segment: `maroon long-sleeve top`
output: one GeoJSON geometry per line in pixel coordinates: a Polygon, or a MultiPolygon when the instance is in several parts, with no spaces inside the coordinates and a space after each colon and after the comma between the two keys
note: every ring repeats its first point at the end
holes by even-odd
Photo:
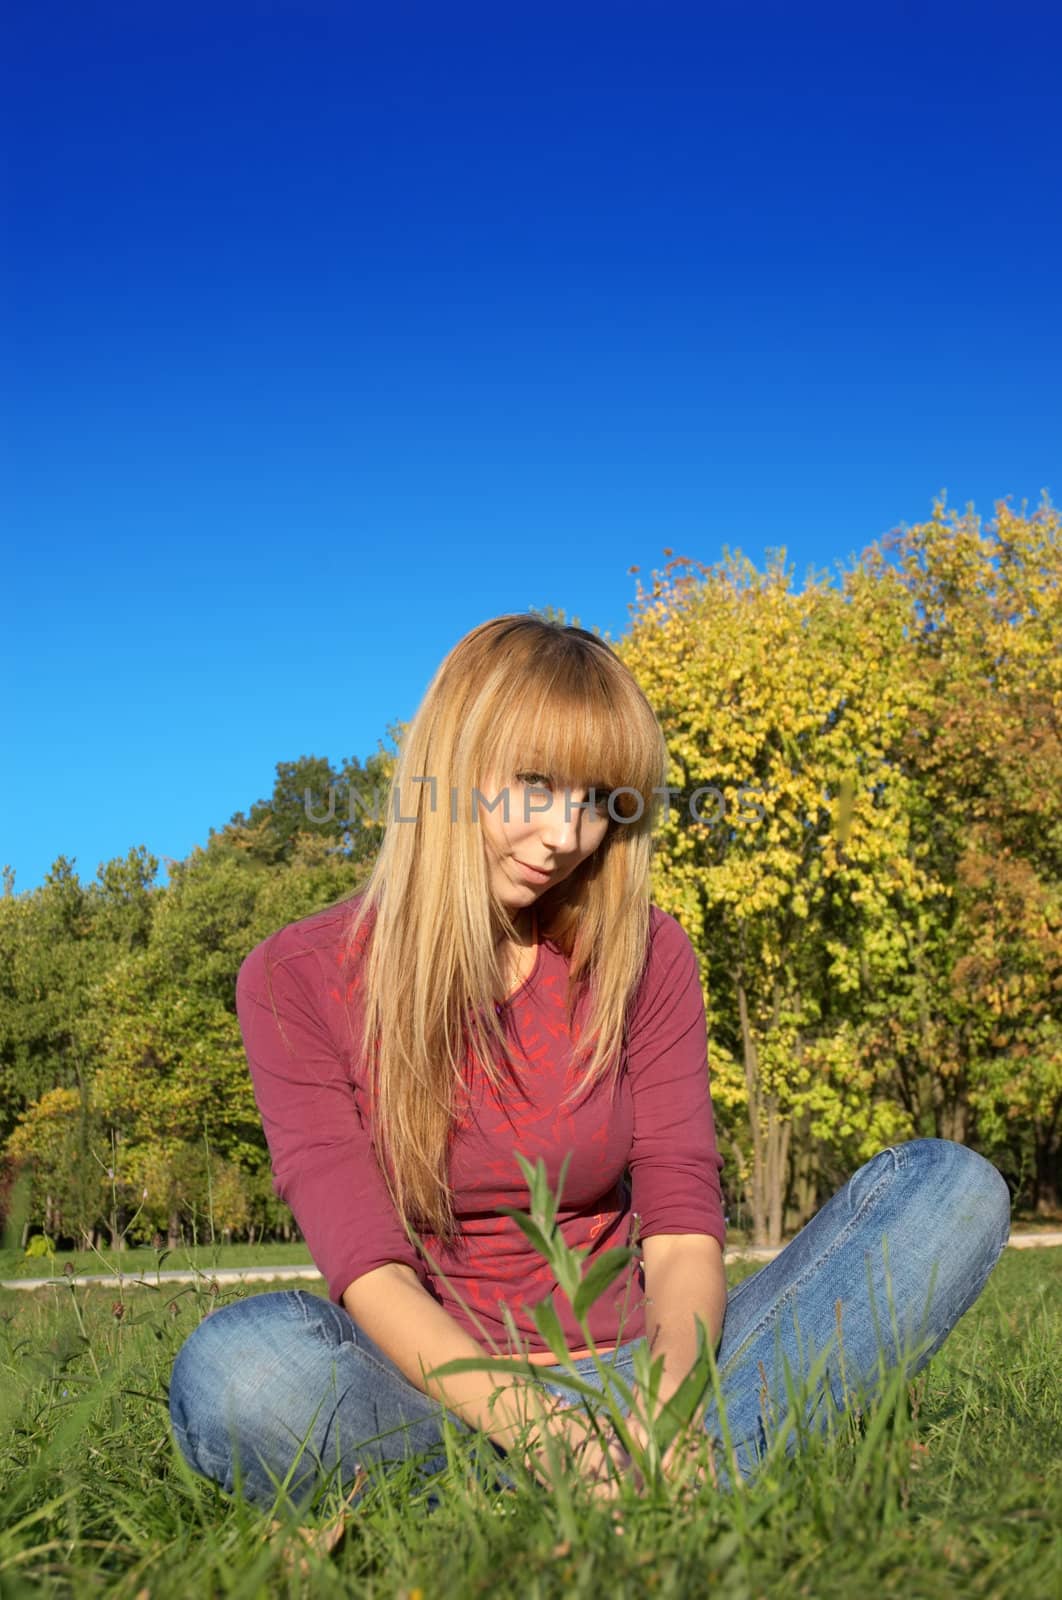
{"type": "MultiPolygon", "coordinates": [[[[351,946],[349,906],[327,909],[281,929],[251,951],[237,975],[237,1011],[270,1152],[276,1192],[288,1203],[336,1302],[357,1277],[387,1262],[407,1263],[448,1312],[480,1342],[511,1349],[501,1308],[505,1303],[529,1351],[545,1350],[529,1308],[551,1293],[571,1349],[586,1344],[569,1303],[541,1257],[499,1205],[528,1209],[528,1191],[514,1153],[544,1161],[554,1188],[570,1154],[558,1222],[568,1245],[596,1254],[637,1237],[700,1232],[724,1241],[720,1174],[708,1080],[704,1003],[694,951],[678,921],[653,906],[646,967],[631,1010],[618,1076],[563,1104],[577,1078],[566,1012],[568,962],[549,940],[539,941],[534,969],[500,1010],[507,1038],[515,1048],[518,1071],[501,1071],[498,1091],[470,1063],[451,1144],[450,1173],[460,1237],[449,1249],[428,1233],[420,1237],[429,1260],[409,1241],[397,1217],[374,1147],[368,1073],[360,1051],[360,953],[351,946]]],[[[600,1349],[638,1337],[646,1328],[637,1261],[589,1312],[589,1331],[600,1349]]]]}

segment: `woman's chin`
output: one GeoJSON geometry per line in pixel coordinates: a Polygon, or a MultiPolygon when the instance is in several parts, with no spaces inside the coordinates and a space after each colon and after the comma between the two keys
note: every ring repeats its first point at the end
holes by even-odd
{"type": "Polygon", "coordinates": [[[542,889],[529,885],[520,885],[509,888],[501,898],[502,903],[507,911],[512,912],[527,908],[538,900],[542,893],[542,889]]]}

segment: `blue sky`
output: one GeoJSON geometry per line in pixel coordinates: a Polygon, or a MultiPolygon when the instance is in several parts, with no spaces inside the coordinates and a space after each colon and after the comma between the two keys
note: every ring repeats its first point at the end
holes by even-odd
{"type": "Polygon", "coordinates": [[[84,879],[135,844],[177,859],[270,790],[278,760],[370,754],[390,723],[410,715],[443,653],[486,616],[549,604],[619,634],[635,591],[629,567],[661,565],[665,547],[707,562],[736,546],[755,560],[784,545],[797,573],[843,561],[893,526],[924,519],[941,489],[955,505],[1062,498],[1060,16],[1056,4],[608,4],[249,3],[57,4],[11,8],[5,23],[2,290],[5,339],[2,414],[7,779],[0,800],[0,856],[27,890],[65,853],[84,879]]]}

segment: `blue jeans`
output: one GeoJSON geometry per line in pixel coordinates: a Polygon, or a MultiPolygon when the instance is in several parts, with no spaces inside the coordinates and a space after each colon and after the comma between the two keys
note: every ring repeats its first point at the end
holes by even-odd
{"type": "MultiPolygon", "coordinates": [[[[902,1363],[910,1374],[925,1363],[980,1293],[1009,1236],[1009,1192],[999,1173],[978,1154],[951,1142],[925,1138],[884,1150],[860,1169],[782,1252],[730,1294],[717,1359],[733,1462],[742,1476],[751,1476],[769,1441],[774,1420],[785,1416],[792,1384],[805,1382],[803,1431],[820,1434],[854,1396],[872,1397],[885,1371],[902,1363]]],[[[443,1465],[442,1407],[408,1382],[339,1305],[299,1290],[258,1294],[215,1311],[190,1335],[177,1356],[170,1388],[171,1423],[182,1454],[195,1471],[256,1503],[273,1504],[281,1483],[294,1506],[308,1499],[327,1477],[350,1486],[360,1466],[417,1456],[425,1473],[443,1465]]],[[[603,1358],[629,1383],[636,1341],[603,1358]]],[[[713,1439],[721,1436],[715,1401],[705,1410],[704,1426],[713,1439]]],[[[544,1367],[541,1381],[553,1392],[566,1395],[555,1368],[544,1367]]],[[[586,1381],[601,1388],[592,1357],[575,1364],[586,1381]]],[[[471,1431],[452,1417],[459,1434],[471,1431]]]]}

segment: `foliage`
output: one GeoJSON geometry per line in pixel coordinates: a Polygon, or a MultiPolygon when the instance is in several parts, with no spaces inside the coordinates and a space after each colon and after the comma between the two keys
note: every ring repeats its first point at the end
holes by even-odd
{"type": "Polygon", "coordinates": [[[919,1062],[934,1107],[950,1103],[953,1136],[977,1132],[985,1148],[1030,1169],[1032,1198],[1041,1210],[1054,1211],[1062,1200],[1062,611],[1062,521],[1047,502],[1030,516],[1002,504],[988,529],[970,512],[959,518],[938,505],[931,520],[892,540],[889,551],[914,610],[911,632],[923,688],[922,705],[908,732],[904,761],[919,799],[921,831],[938,885],[936,924],[921,950],[922,967],[946,1024],[934,1046],[936,1060],[919,1062]]]}
{"type": "Polygon", "coordinates": [[[911,696],[895,664],[902,640],[903,612],[862,587],[843,593],[817,578],[796,594],[780,556],[762,574],[736,556],[711,569],[674,561],[640,599],[622,654],[652,702],[667,736],[676,799],[662,825],[657,856],[656,898],[683,921],[700,952],[707,993],[714,1091],[739,1169],[747,1172],[755,1233],[772,1244],[781,1240],[793,1132],[796,1127],[827,1169],[850,1167],[908,1129],[893,1104],[871,1093],[874,1079],[851,1046],[867,991],[888,986],[904,953],[898,922],[925,890],[911,847],[907,784],[894,759],[911,696]]]}
{"type": "MultiPolygon", "coordinates": [[[[0,1066],[6,1091],[5,1159],[32,1175],[30,1221],[68,1239],[147,1237],[160,1230],[170,1239],[290,1228],[290,1217],[276,1202],[263,1171],[267,1158],[235,1013],[235,977],[248,950],[275,929],[351,892],[364,868],[363,860],[310,831],[292,837],[286,860],[271,867],[235,842],[242,834],[236,827],[172,866],[167,889],[152,884],[158,864],[141,850],[101,867],[96,883],[83,888],[68,860],[60,857],[40,892],[0,897],[0,1066]]],[[[277,784],[282,797],[290,790],[290,772],[277,784]]]]}
{"type": "Polygon", "coordinates": [[[1028,516],[1001,504],[991,526],[944,512],[872,549],[835,586],[814,574],[797,594],[780,554],[761,573],[737,554],[710,568],[675,559],[639,595],[621,653],[642,684],[667,734],[676,797],[660,829],[656,898],[683,921],[700,952],[708,1003],[714,1095],[732,1166],[743,1182],[758,1237],[776,1244],[786,1221],[797,1225],[873,1147],[922,1132],[969,1140],[993,1155],[1044,1212],[1058,1208],[1062,1181],[1062,762],[1059,736],[1062,684],[1062,524],[1049,504],[1028,516]]]}

